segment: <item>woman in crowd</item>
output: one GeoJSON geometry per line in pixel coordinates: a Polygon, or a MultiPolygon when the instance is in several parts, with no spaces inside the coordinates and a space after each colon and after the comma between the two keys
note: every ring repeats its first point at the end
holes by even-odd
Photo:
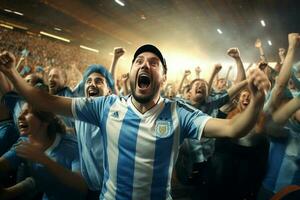
{"type": "Polygon", "coordinates": [[[79,163],[77,142],[73,136],[65,134],[65,127],[59,119],[52,113],[38,111],[32,106],[26,103],[23,106],[21,114],[18,120],[18,127],[21,136],[16,144],[0,158],[0,173],[4,173],[10,170],[15,169],[20,165],[28,164],[31,178],[29,184],[18,184],[9,188],[2,188],[0,194],[2,199],[7,199],[14,198],[30,190],[44,192],[43,199],[49,199],[53,200],[64,199],[83,199],[86,191],[86,185],[84,180],[79,173],[79,163]]]}

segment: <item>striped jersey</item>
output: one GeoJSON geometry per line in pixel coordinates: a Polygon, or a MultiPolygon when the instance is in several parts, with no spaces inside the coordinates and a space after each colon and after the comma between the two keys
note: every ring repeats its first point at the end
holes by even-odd
{"type": "Polygon", "coordinates": [[[72,100],[72,112],[75,118],[88,122],[100,127],[102,132],[104,149],[104,171],[103,184],[100,199],[131,199],[144,200],[151,199],[155,200],[166,199],[171,199],[170,192],[170,183],[173,166],[177,158],[179,146],[185,138],[200,139],[205,125],[210,117],[198,110],[180,101],[172,101],[167,99],[161,98],[156,105],[146,112],[142,114],[132,105],[132,96],[125,98],[112,95],[107,97],[87,98],[76,98],[72,100]]]}

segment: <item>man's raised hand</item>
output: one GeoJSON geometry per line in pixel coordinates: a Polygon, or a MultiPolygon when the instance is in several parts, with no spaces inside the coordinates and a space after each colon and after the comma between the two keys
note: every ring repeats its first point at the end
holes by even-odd
{"type": "Polygon", "coordinates": [[[235,59],[240,57],[240,53],[238,48],[229,48],[227,52],[227,54],[231,57],[235,59]]]}
{"type": "Polygon", "coordinates": [[[5,51],[0,54],[0,71],[2,71],[4,73],[8,72],[13,68],[14,68],[16,64],[16,59],[15,57],[12,53],[5,51]]]}

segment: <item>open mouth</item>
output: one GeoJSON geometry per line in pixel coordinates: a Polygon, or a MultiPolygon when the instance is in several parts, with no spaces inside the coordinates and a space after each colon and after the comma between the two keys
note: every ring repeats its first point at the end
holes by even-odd
{"type": "Polygon", "coordinates": [[[56,86],[55,82],[49,82],[49,88],[51,88],[51,89],[55,87],[56,86]]]}
{"type": "Polygon", "coordinates": [[[21,122],[19,122],[18,125],[20,132],[26,131],[29,127],[27,123],[21,122]]]}
{"type": "Polygon", "coordinates": [[[95,96],[99,96],[99,90],[95,89],[97,88],[91,87],[89,88],[88,89],[88,96],[91,97],[95,96]]]}
{"type": "Polygon", "coordinates": [[[242,102],[243,106],[246,106],[244,107],[248,106],[249,102],[247,100],[246,102],[242,102]]]}
{"type": "Polygon", "coordinates": [[[151,79],[149,75],[147,74],[140,74],[138,77],[138,87],[142,89],[146,89],[150,86],[151,82],[151,79]]]}

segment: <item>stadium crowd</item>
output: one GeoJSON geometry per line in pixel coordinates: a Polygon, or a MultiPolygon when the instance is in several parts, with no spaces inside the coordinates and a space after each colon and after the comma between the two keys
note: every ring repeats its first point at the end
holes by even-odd
{"type": "Polygon", "coordinates": [[[115,72],[118,65],[118,60],[127,52],[120,47],[114,49],[113,61],[109,69],[101,65],[101,60],[94,55],[80,51],[75,47],[27,34],[5,29],[0,29],[0,180],[0,199],[47,199],[51,200],[66,199],[134,199],[138,200],[151,199],[232,199],[236,200],[299,199],[300,175],[300,64],[294,54],[300,43],[300,33],[289,33],[288,38],[288,47],[278,49],[278,62],[274,69],[269,66],[260,40],[256,41],[254,47],[258,49],[259,62],[246,69],[243,64],[241,52],[235,47],[228,49],[227,54],[236,64],[237,74],[234,80],[228,80],[230,67],[225,78],[217,76],[223,66],[217,63],[208,81],[201,77],[201,68],[197,66],[194,70],[186,70],[180,83],[176,85],[167,83],[167,72],[173,70],[158,48],[149,44],[139,47],[133,56],[131,69],[118,80],[115,72]],[[188,81],[192,75],[196,78],[188,81]],[[68,86],[67,79],[72,80],[68,86]]]}

